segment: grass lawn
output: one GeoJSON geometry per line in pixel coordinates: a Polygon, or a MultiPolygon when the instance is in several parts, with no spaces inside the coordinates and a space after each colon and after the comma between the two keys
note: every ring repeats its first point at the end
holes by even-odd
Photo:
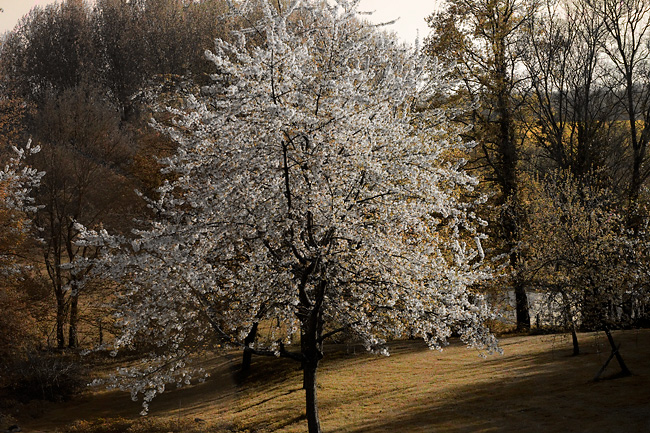
{"type": "MultiPolygon", "coordinates": [[[[558,432],[650,432],[650,329],[613,332],[633,377],[610,379],[619,369],[614,359],[598,383],[591,380],[610,354],[604,333],[579,334],[583,355],[572,357],[570,336],[565,335],[516,336],[500,339],[504,354],[484,358],[455,341],[442,352],[428,350],[420,341],[393,342],[390,358],[370,355],[357,348],[355,355],[344,346],[328,347],[319,375],[319,404],[322,428],[326,432],[558,432]]],[[[256,358],[253,367],[255,373],[239,384],[235,373],[239,360],[239,355],[205,360],[212,367],[212,376],[207,382],[167,393],[153,401],[151,413],[145,420],[139,417],[140,405],[123,392],[90,391],[70,402],[28,405],[16,416],[24,432],[83,432],[104,433],[124,431],[137,432],[305,432],[304,397],[298,365],[288,360],[256,358]]]]}

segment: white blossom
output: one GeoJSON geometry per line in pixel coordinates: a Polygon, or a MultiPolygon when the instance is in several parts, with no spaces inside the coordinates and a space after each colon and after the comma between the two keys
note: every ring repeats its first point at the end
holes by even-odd
{"type": "Polygon", "coordinates": [[[214,86],[189,99],[185,110],[171,110],[176,117],[175,126],[156,125],[178,141],[178,153],[165,160],[165,173],[175,174],[151,204],[159,218],[129,239],[83,230],[83,243],[104,248],[105,253],[93,269],[122,283],[119,318],[121,331],[115,349],[146,343],[156,347],[139,370],[122,370],[112,383],[144,396],[145,406],[165,383],[185,383],[181,376],[191,370],[186,357],[190,350],[240,346],[254,323],[266,322],[273,337],[250,346],[280,355],[312,317],[323,326],[316,331],[317,339],[342,326],[370,350],[386,353],[386,339],[420,335],[433,348],[441,348],[455,331],[470,345],[495,351],[497,342],[484,325],[493,314],[486,302],[469,288],[490,276],[489,268],[477,264],[483,256],[478,228],[482,225],[462,197],[476,185],[476,179],[462,171],[462,164],[445,158],[466,145],[441,111],[415,111],[420,100],[452,87],[443,67],[426,62],[409,48],[356,19],[356,3],[340,0],[336,9],[319,2],[295,1],[281,12],[267,1],[256,2],[264,13],[255,28],[267,39],[262,46],[245,45],[253,39],[241,37],[235,46],[219,39],[206,57],[215,64],[214,86]]]}
{"type": "MultiPolygon", "coordinates": [[[[24,147],[13,146],[14,155],[0,171],[0,214],[9,219],[22,218],[21,222],[11,221],[5,221],[3,225],[3,231],[2,235],[8,238],[23,237],[32,229],[32,221],[28,218],[38,209],[31,194],[34,188],[39,186],[44,173],[32,168],[25,164],[26,158],[40,151],[40,146],[32,146],[31,138],[24,147]]],[[[0,275],[9,275],[18,273],[25,266],[16,261],[12,252],[0,250],[0,275]]]]}

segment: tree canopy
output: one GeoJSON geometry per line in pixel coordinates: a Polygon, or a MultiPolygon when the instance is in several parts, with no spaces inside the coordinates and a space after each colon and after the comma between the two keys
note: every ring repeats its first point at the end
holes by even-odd
{"type": "Polygon", "coordinates": [[[108,249],[97,269],[127,285],[122,302],[122,333],[115,348],[146,342],[159,348],[143,372],[128,371],[118,382],[144,394],[146,404],[166,383],[186,380],[186,350],[211,347],[204,336],[213,334],[220,344],[243,346],[246,334],[261,320],[271,327],[270,344],[250,343],[245,350],[300,360],[304,369],[309,431],[320,431],[316,407],[315,377],[324,339],[344,330],[358,338],[370,350],[384,352],[388,337],[421,336],[432,347],[441,347],[455,331],[470,345],[495,350],[496,342],[484,325],[492,313],[483,299],[468,288],[491,275],[481,264],[481,223],[462,194],[473,189],[477,181],[462,171],[461,162],[447,159],[452,150],[465,147],[456,130],[447,126],[444,110],[416,114],[411,108],[420,98],[448,90],[451,83],[439,66],[424,67],[424,58],[356,18],[356,3],[340,0],[333,5],[296,1],[280,9],[266,1],[254,2],[263,12],[263,17],[233,43],[217,40],[215,50],[206,54],[215,66],[214,82],[205,98],[188,95],[184,109],[171,110],[178,118],[167,131],[179,143],[177,154],[167,159],[165,170],[176,175],[159,189],[159,198],[149,203],[159,217],[132,240],[88,231],[85,242],[108,249]],[[246,34],[263,34],[266,42],[260,46],[247,46],[246,34]],[[285,346],[299,337],[300,350],[292,352],[285,346]]]}

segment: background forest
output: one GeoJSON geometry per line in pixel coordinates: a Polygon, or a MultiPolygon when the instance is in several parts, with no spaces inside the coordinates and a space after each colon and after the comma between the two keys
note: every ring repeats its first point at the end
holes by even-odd
{"type": "MultiPolygon", "coordinates": [[[[492,270],[492,278],[473,278],[470,290],[485,295],[502,309],[503,318],[488,322],[496,328],[528,332],[534,327],[572,332],[574,354],[581,352],[577,331],[646,327],[650,321],[649,155],[650,129],[650,3],[645,0],[450,0],[426,18],[431,32],[415,50],[430,64],[429,78],[434,85],[443,65],[448,86],[408,108],[422,116],[443,111],[466,145],[449,149],[447,158],[479,181],[474,190],[455,190],[455,196],[474,203],[473,216],[488,223],[477,249],[492,270]],[[534,294],[547,307],[531,315],[529,297],[534,294]]],[[[0,172],[0,316],[0,385],[19,398],[59,399],[71,396],[86,378],[75,356],[83,349],[112,344],[121,287],[116,279],[100,277],[92,266],[76,266],[72,263],[91,263],[103,253],[99,243],[83,242],[86,229],[109,232],[131,241],[165,211],[153,205],[167,184],[178,180],[178,173],[161,170],[182,141],[164,131],[179,127],[179,114],[197,99],[214,98],[215,63],[206,58],[205,51],[214,49],[216,38],[238,45],[238,29],[248,28],[265,14],[262,9],[232,15],[226,0],[96,0],[69,0],[32,10],[0,43],[0,157],[4,171],[0,172]]],[[[268,43],[262,32],[246,34],[251,51],[268,43]]],[[[399,65],[401,53],[376,68],[388,70],[399,65]]],[[[257,321],[247,328],[246,345],[256,340],[257,321]]],[[[394,35],[382,35],[403,51],[411,50],[399,44],[394,35]]],[[[289,6],[278,1],[278,11],[289,6]]]]}

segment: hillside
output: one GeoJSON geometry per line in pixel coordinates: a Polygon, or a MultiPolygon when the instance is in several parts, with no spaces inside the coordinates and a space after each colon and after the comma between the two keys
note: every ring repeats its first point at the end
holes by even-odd
{"type": "MultiPolygon", "coordinates": [[[[392,355],[387,358],[370,355],[346,346],[332,346],[324,361],[319,379],[319,400],[323,429],[328,432],[508,432],[525,430],[531,432],[650,432],[650,330],[632,330],[614,333],[623,355],[634,376],[625,378],[607,379],[617,372],[617,365],[611,363],[600,382],[591,379],[608,357],[608,347],[603,333],[580,334],[584,355],[571,358],[570,339],[565,335],[519,336],[502,338],[503,356],[480,357],[477,352],[454,343],[442,352],[430,351],[417,341],[392,343],[392,355]]],[[[302,432],[306,430],[300,372],[292,362],[272,359],[255,359],[253,376],[238,384],[234,373],[240,358],[234,355],[204,360],[213,367],[211,378],[205,383],[167,393],[153,402],[151,414],[146,418],[139,418],[140,406],[125,393],[95,390],[67,403],[28,406],[17,419],[24,432],[144,432],[148,431],[217,432],[302,432]]]]}

